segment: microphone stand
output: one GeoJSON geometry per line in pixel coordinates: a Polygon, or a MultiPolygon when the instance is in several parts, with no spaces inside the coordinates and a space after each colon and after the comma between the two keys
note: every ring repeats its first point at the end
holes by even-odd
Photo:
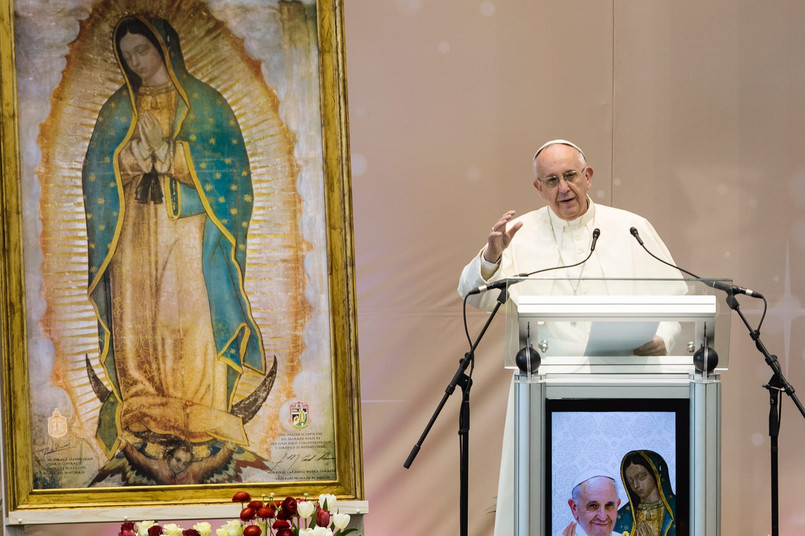
{"type": "Polygon", "coordinates": [[[422,434],[410,453],[404,464],[405,469],[410,468],[422,445],[449,397],[454,393],[456,386],[461,387],[462,395],[459,418],[460,470],[460,536],[468,536],[469,464],[470,391],[472,384],[472,378],[464,372],[474,361],[474,352],[502,304],[506,302],[508,291],[507,287],[502,287],[495,306],[479,334],[468,351],[460,361],[458,369],[449,383],[441,400],[422,434]]]}
{"type": "Polygon", "coordinates": [[[805,416],[805,409],[795,393],[795,389],[785,378],[781,370],[777,356],[770,354],[761,340],[759,330],[752,329],[750,325],[740,309],[740,305],[732,292],[728,293],[727,300],[729,307],[737,313],[749,331],[750,336],[755,343],[756,348],[763,354],[766,362],[772,370],[773,374],[768,384],[762,386],[769,391],[770,399],[769,428],[771,464],[771,510],[772,536],[779,536],[779,473],[778,450],[778,438],[780,429],[781,409],[780,392],[784,391],[793,401],[804,418],[805,416]]]}
{"type": "Polygon", "coordinates": [[[766,300],[759,293],[737,286],[722,284],[714,280],[705,280],[694,274],[659,258],[646,248],[636,228],[632,227],[630,232],[647,253],[664,264],[678,269],[686,274],[703,281],[717,289],[725,291],[727,295],[726,300],[729,307],[736,312],[746,327],[756,347],[763,355],[773,374],[769,382],[762,387],[768,390],[770,398],[769,428],[771,464],[771,519],[772,529],[771,536],[779,536],[779,478],[778,441],[781,417],[781,409],[780,392],[784,390],[793,401],[803,417],[805,417],[805,408],[796,396],[794,387],[786,380],[781,370],[777,356],[770,354],[760,339],[760,330],[752,328],[740,309],[740,304],[734,295],[738,292],[766,300]]]}
{"type": "MultiPolygon", "coordinates": [[[[475,341],[471,343],[470,349],[460,362],[459,366],[435,411],[416,444],[412,449],[404,464],[404,468],[410,468],[424,441],[449,397],[454,391],[456,386],[460,386],[463,393],[459,417],[460,469],[460,536],[468,536],[468,531],[469,459],[470,391],[472,384],[472,378],[464,372],[474,361],[474,352],[502,304],[508,300],[508,286],[521,281],[525,278],[543,272],[566,268],[570,268],[583,264],[592,256],[601,230],[597,228],[592,231],[592,239],[589,253],[582,261],[568,266],[558,266],[540,269],[527,273],[519,274],[514,278],[505,280],[495,306],[475,341]]],[[[499,287],[485,285],[467,294],[464,300],[464,308],[468,296],[499,287]]]]}

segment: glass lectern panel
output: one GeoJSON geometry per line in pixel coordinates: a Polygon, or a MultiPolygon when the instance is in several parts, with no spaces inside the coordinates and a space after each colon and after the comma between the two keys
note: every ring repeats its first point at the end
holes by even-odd
{"type": "MultiPolygon", "coordinates": [[[[692,363],[694,354],[715,351],[719,370],[727,369],[728,363],[730,309],[726,301],[726,293],[700,280],[684,279],[571,279],[519,278],[511,280],[506,289],[508,296],[506,304],[506,354],[503,362],[506,368],[517,368],[515,359],[518,351],[529,346],[543,359],[574,357],[604,358],[635,357],[633,350],[659,336],[665,341],[667,355],[679,361],[692,363]]],[[[709,280],[732,284],[729,279],[709,280]]]]}

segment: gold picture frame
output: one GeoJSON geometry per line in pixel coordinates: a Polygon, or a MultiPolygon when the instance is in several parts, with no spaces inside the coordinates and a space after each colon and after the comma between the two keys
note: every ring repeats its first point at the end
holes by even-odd
{"type": "MultiPolygon", "coordinates": [[[[32,74],[42,58],[58,49],[51,40],[66,38],[57,31],[44,31],[36,14],[16,12],[12,0],[0,0],[0,139],[2,214],[0,233],[4,250],[0,280],[3,379],[2,408],[6,512],[77,508],[141,507],[222,503],[241,488],[255,495],[333,494],[345,500],[363,499],[363,474],[342,0],[256,2],[252,12],[241,6],[212,12],[203,0],[98,0],[88,13],[65,12],[65,28],[75,34],[64,41],[52,82],[32,74]],[[241,422],[246,443],[214,431],[206,443],[190,442],[193,462],[225,449],[256,457],[267,471],[238,468],[224,477],[182,481],[186,466],[161,480],[155,464],[168,458],[168,447],[121,428],[120,406],[113,415],[119,437],[104,444],[101,438],[102,395],[113,399],[125,380],[123,365],[110,373],[104,352],[104,318],[88,291],[93,282],[92,252],[100,238],[90,235],[95,199],[86,183],[92,145],[114,86],[135,95],[130,78],[120,72],[128,59],[111,38],[123,19],[138,18],[159,38],[161,20],[176,26],[189,73],[216,91],[229,104],[242,132],[254,193],[242,196],[254,210],[247,222],[249,242],[242,241],[246,268],[238,287],[247,298],[245,315],[258,324],[265,360],[251,369],[238,360],[226,410],[267,384],[269,395],[241,422]],[[110,460],[133,463],[120,449],[137,439],[148,460],[145,481],[120,477],[110,460]],[[260,16],[281,26],[264,39],[260,16]],[[267,44],[277,45],[277,56],[254,59],[267,44]],[[266,156],[275,144],[280,157],[266,156]]],[[[198,95],[184,85],[164,35],[161,55],[181,98],[192,104],[198,95]]],[[[204,185],[199,154],[177,136],[173,142],[184,151],[194,186],[200,191],[204,185]]],[[[203,215],[229,237],[226,213],[215,212],[213,194],[200,194],[203,215]]],[[[126,140],[147,139],[131,119],[126,140]]],[[[164,181],[166,203],[173,203],[171,175],[164,181]]],[[[246,338],[256,330],[241,327],[236,337],[246,338]]],[[[211,308],[218,295],[213,288],[207,298],[211,308]]],[[[187,368],[182,368],[174,381],[183,383],[187,368]]],[[[119,249],[125,239],[115,234],[114,242],[119,249]]],[[[113,155],[119,161],[122,143],[113,155]]]]}

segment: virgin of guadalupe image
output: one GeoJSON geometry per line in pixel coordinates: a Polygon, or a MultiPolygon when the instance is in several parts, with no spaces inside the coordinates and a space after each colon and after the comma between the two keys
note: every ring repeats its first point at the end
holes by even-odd
{"type": "Polygon", "coordinates": [[[112,46],[125,83],[101,106],[83,163],[82,180],[89,248],[89,297],[97,318],[100,360],[111,388],[99,380],[87,360],[87,372],[94,392],[101,402],[96,437],[113,456],[93,480],[94,485],[117,476],[125,485],[235,482],[246,465],[269,472],[271,468],[245,448],[250,444],[244,427],[266,400],[276,375],[276,359],[268,373],[260,331],[253,317],[244,285],[247,237],[253,209],[253,193],[249,158],[238,121],[223,95],[187,72],[177,32],[165,19],[126,15],[115,25],[112,46]],[[245,367],[266,376],[250,395],[235,404],[233,395],[245,367]]]}
{"type": "Polygon", "coordinates": [[[614,532],[636,536],[676,536],[676,499],[670,483],[667,462],[657,453],[650,450],[636,450],[628,452],[622,459],[620,473],[624,487],[629,495],[629,502],[619,509],[614,532]]]}

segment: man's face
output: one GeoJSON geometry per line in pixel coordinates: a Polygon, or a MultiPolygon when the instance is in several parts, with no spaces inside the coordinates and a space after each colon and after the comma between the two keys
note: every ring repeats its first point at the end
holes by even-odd
{"type": "Polygon", "coordinates": [[[591,167],[583,167],[580,161],[578,152],[572,147],[561,144],[553,144],[544,149],[537,158],[536,165],[537,177],[533,183],[540,195],[560,218],[569,221],[576,219],[585,213],[588,207],[587,192],[590,188],[593,171],[591,167]],[[550,179],[566,177],[573,172],[580,174],[571,182],[561,179],[554,188],[549,185],[550,179]]]}
{"type": "Polygon", "coordinates": [[[573,516],[588,536],[610,536],[615,523],[620,502],[614,482],[610,479],[605,477],[593,477],[580,485],[579,500],[577,504],[572,498],[569,502],[573,516]]]}

